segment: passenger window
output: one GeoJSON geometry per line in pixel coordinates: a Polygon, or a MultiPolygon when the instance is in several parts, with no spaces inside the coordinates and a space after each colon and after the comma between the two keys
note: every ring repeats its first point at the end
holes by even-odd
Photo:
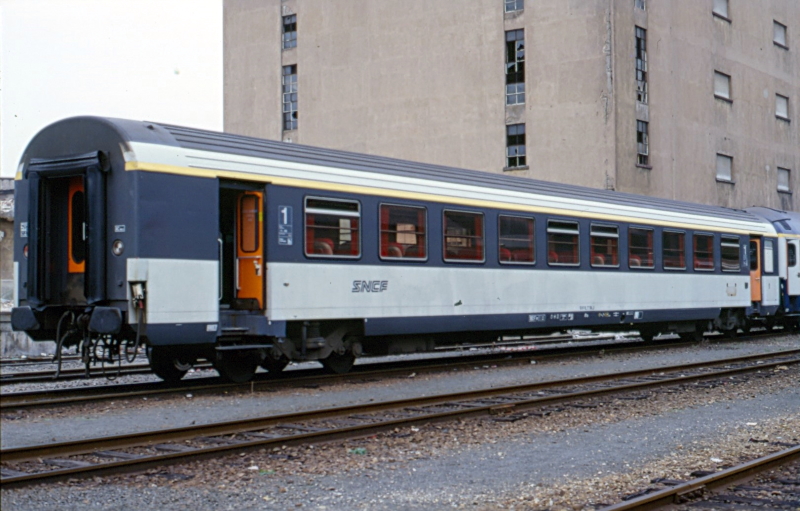
{"type": "Polygon", "coordinates": [[[787,248],[788,248],[788,267],[794,267],[798,264],[797,251],[797,245],[790,243],[787,248]]]}
{"type": "Polygon", "coordinates": [[[306,240],[305,255],[312,257],[337,257],[354,258],[360,256],[360,236],[359,232],[360,216],[360,202],[334,199],[306,198],[305,211],[305,236],[306,240]]]}
{"type": "Polygon", "coordinates": [[[86,219],[85,203],[84,182],[82,177],[72,177],[69,182],[69,208],[68,212],[69,232],[68,248],[69,250],[68,269],[69,273],[80,273],[85,271],[86,245],[86,219]]]}
{"type": "Polygon", "coordinates": [[[668,231],[664,231],[662,238],[663,269],[677,269],[682,270],[686,269],[685,254],[685,233],[681,232],[668,231]]]}
{"type": "Polygon", "coordinates": [[[759,268],[759,264],[758,243],[755,241],[750,241],[749,247],[750,271],[757,271],[759,268]]]}
{"type": "Polygon", "coordinates": [[[738,272],[741,268],[739,237],[722,236],[721,241],[721,265],[722,271],[734,272],[738,272]]]}
{"type": "Polygon", "coordinates": [[[548,263],[552,265],[578,265],[580,260],[579,257],[579,226],[577,222],[558,221],[550,220],[547,227],[548,257],[548,263]]]}
{"type": "Polygon", "coordinates": [[[701,234],[694,234],[693,249],[694,269],[697,270],[711,271],[715,269],[713,247],[713,235],[701,234]]]}
{"type": "Polygon", "coordinates": [[[426,247],[426,208],[381,204],[380,209],[381,234],[380,241],[380,256],[384,259],[408,259],[423,260],[427,258],[426,247]]]}
{"type": "Polygon", "coordinates": [[[535,262],[534,239],[534,218],[518,217],[499,215],[499,259],[501,263],[508,264],[531,264],[535,262]]]}
{"type": "Polygon", "coordinates": [[[450,211],[444,211],[444,247],[445,251],[444,260],[449,261],[461,261],[482,262],[484,258],[483,227],[483,214],[477,213],[450,211]]]}
{"type": "Polygon", "coordinates": [[[643,269],[654,269],[653,246],[653,230],[641,228],[629,228],[629,267],[643,269]]]}
{"type": "Polygon", "coordinates": [[[243,252],[255,252],[258,248],[259,239],[258,230],[261,224],[259,221],[259,196],[247,194],[242,196],[240,200],[240,216],[241,220],[240,227],[240,247],[243,252]]]}
{"type": "Polygon", "coordinates": [[[770,273],[770,274],[774,272],[774,261],[773,257],[774,245],[774,240],[764,240],[764,273],[770,273]]]}
{"type": "Polygon", "coordinates": [[[591,225],[591,266],[596,267],[619,267],[618,261],[619,229],[617,226],[596,225],[591,225]]]}

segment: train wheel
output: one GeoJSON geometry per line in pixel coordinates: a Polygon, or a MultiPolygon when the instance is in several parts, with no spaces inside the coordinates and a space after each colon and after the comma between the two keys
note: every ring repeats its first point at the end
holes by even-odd
{"type": "Polygon", "coordinates": [[[174,351],[164,347],[158,346],[148,346],[146,351],[150,366],[152,370],[158,377],[167,382],[176,382],[182,379],[187,372],[192,367],[192,363],[187,363],[181,360],[175,355],[174,351]]]}
{"type": "Polygon", "coordinates": [[[239,352],[230,351],[226,352],[218,352],[214,366],[222,378],[235,383],[244,383],[252,380],[259,366],[259,359],[251,352],[245,351],[239,352]]]}
{"type": "Polygon", "coordinates": [[[352,367],[355,361],[355,355],[350,351],[340,354],[333,353],[326,358],[321,360],[320,361],[325,369],[332,373],[339,374],[347,373],[352,367]]]}
{"type": "Polygon", "coordinates": [[[274,375],[281,372],[289,364],[289,360],[284,357],[277,358],[267,355],[261,363],[260,366],[271,374],[274,375]]]}

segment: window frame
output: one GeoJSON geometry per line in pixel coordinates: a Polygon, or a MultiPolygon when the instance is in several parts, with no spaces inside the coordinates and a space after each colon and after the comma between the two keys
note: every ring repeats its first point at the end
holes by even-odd
{"type": "Polygon", "coordinates": [[[574,220],[558,219],[550,218],[547,220],[546,231],[546,236],[547,262],[548,266],[575,267],[579,267],[581,263],[580,236],[580,222],[574,220]],[[551,261],[550,256],[551,252],[558,254],[558,251],[551,251],[551,241],[550,237],[551,233],[554,234],[575,235],[575,254],[576,262],[572,263],[562,262],[555,262],[551,261]],[[568,233],[566,230],[561,232],[551,231],[551,223],[568,224],[575,224],[575,232],[570,231],[568,233]]]}
{"type": "Polygon", "coordinates": [[[774,45],[786,50],[790,49],[789,48],[788,33],[788,26],[776,20],[773,20],[773,41],[774,45]],[[776,30],[778,27],[782,27],[783,37],[783,43],[777,39],[777,34],[776,30]]]}
{"type": "Polygon", "coordinates": [[[594,268],[619,268],[620,266],[619,259],[620,261],[619,252],[620,247],[619,240],[620,238],[619,233],[620,229],[618,225],[598,223],[591,223],[590,226],[589,236],[590,252],[590,266],[594,268]],[[609,264],[605,262],[602,264],[595,264],[594,260],[596,255],[601,255],[605,258],[605,254],[595,254],[594,248],[595,246],[594,239],[595,237],[609,239],[616,239],[617,241],[614,248],[616,253],[612,255],[616,257],[617,264],[609,264]],[[615,229],[615,235],[608,232],[596,232],[595,228],[615,229]]]}
{"type": "Polygon", "coordinates": [[[504,0],[504,13],[513,13],[520,12],[524,11],[524,0],[504,0]],[[510,5],[513,8],[509,8],[510,5]]]}
{"type": "Polygon", "coordinates": [[[731,22],[732,20],[730,17],[730,4],[729,0],[712,0],[712,14],[726,21],[731,22]],[[724,12],[718,11],[718,2],[722,2],[724,5],[724,12]]]}
{"type": "Polygon", "coordinates": [[[714,234],[707,232],[693,232],[692,237],[693,244],[692,245],[692,268],[694,271],[709,272],[715,272],[716,270],[714,234]],[[703,238],[711,238],[709,245],[711,249],[710,255],[711,267],[709,268],[698,267],[698,261],[697,240],[702,237],[703,238]]]}
{"type": "Polygon", "coordinates": [[[292,131],[298,129],[299,95],[297,64],[282,66],[281,84],[282,94],[282,127],[283,131],[292,131]],[[289,100],[287,102],[287,95],[289,100]]]}
{"type": "Polygon", "coordinates": [[[629,226],[627,230],[628,234],[627,238],[628,244],[628,249],[627,253],[628,259],[628,268],[634,270],[655,270],[655,229],[651,227],[637,226],[629,226]],[[633,232],[631,231],[645,231],[649,233],[649,244],[648,248],[650,252],[650,265],[646,266],[643,261],[640,266],[631,266],[631,256],[640,257],[636,254],[632,253],[633,245],[632,247],[631,239],[633,232]]]}
{"type": "Polygon", "coordinates": [[[731,103],[733,102],[732,93],[732,79],[731,75],[715,69],[714,72],[713,89],[714,97],[725,102],[731,103]],[[717,77],[719,76],[725,78],[725,82],[727,85],[727,93],[723,93],[717,90],[717,77]]]}
{"type": "Polygon", "coordinates": [[[787,193],[792,193],[791,186],[791,169],[783,167],[776,167],[777,181],[777,188],[778,192],[787,193]],[[784,187],[781,182],[781,176],[784,172],[786,176],[786,184],[784,187]]]}
{"type": "Polygon", "coordinates": [[[526,145],[527,141],[526,134],[526,127],[525,123],[515,123],[517,124],[506,125],[506,169],[516,169],[525,168],[527,165],[527,154],[526,145]],[[512,128],[520,129],[521,126],[522,133],[509,134],[512,128]],[[509,152],[516,147],[516,154],[512,156],[509,152]],[[516,159],[516,165],[511,165],[511,160],[516,159]],[[515,144],[511,144],[511,138],[514,137],[515,144]],[[520,137],[522,138],[521,145],[520,143],[520,137]]]}
{"type": "Polygon", "coordinates": [[[776,118],[780,120],[786,121],[790,121],[789,113],[790,109],[790,98],[781,94],[777,93],[775,95],[776,100],[775,113],[776,118]],[[781,114],[779,110],[780,100],[784,100],[785,114],[781,114]]]}
{"type": "MultiPolygon", "coordinates": [[[[415,206],[404,204],[381,202],[378,206],[378,227],[379,231],[378,248],[378,252],[379,258],[383,260],[396,261],[424,262],[429,259],[429,239],[427,226],[428,216],[428,208],[424,206],[415,206]],[[383,256],[382,244],[383,242],[382,215],[384,206],[389,207],[393,207],[422,210],[424,214],[423,230],[422,235],[424,239],[424,257],[408,257],[404,256],[400,257],[383,256]]],[[[388,231],[397,233],[401,231],[388,231]]],[[[415,231],[415,235],[421,235],[415,231]]],[[[420,246],[418,244],[411,246],[420,246]]]]}
{"type": "Polygon", "coordinates": [[[242,220],[240,223],[237,235],[239,240],[237,249],[246,254],[252,254],[260,251],[261,247],[259,231],[263,228],[262,222],[258,219],[263,216],[262,206],[263,201],[259,195],[245,193],[239,199],[238,210],[238,215],[242,220]],[[250,245],[246,246],[246,241],[251,239],[249,236],[245,237],[245,227],[244,223],[245,211],[245,201],[253,201],[255,208],[255,220],[253,224],[254,231],[251,232],[252,236],[252,249],[248,249],[250,245]]]}
{"type": "Polygon", "coordinates": [[[664,229],[662,232],[662,269],[666,271],[686,271],[688,268],[686,258],[686,231],[675,230],[671,229],[664,229]],[[683,262],[683,266],[667,266],[667,259],[666,249],[667,251],[666,236],[670,234],[674,234],[682,237],[683,244],[683,248],[680,254],[680,258],[683,262]]]}
{"type": "Polygon", "coordinates": [[[717,152],[715,159],[715,174],[717,182],[734,183],[733,175],[734,165],[734,157],[723,153],[717,152]],[[730,162],[728,166],[729,172],[728,177],[720,176],[719,171],[719,163],[721,157],[726,161],[730,162]]]}
{"type": "Polygon", "coordinates": [[[635,65],[637,96],[637,101],[642,104],[648,104],[648,70],[647,47],[647,29],[635,25],[635,65]]]}
{"type": "Polygon", "coordinates": [[[721,271],[729,273],[737,273],[741,272],[742,265],[741,248],[741,240],[739,236],[724,235],[720,235],[720,249],[721,271]],[[724,249],[727,245],[728,248],[735,246],[737,255],[737,265],[735,269],[731,268],[726,268],[725,264],[724,249]]]}
{"type": "Polygon", "coordinates": [[[637,145],[637,165],[644,166],[649,166],[649,122],[636,119],[637,145]]]}
{"type": "Polygon", "coordinates": [[[360,200],[354,199],[345,199],[339,198],[310,195],[304,197],[303,206],[303,225],[304,255],[309,258],[332,259],[349,259],[354,260],[359,259],[363,256],[362,237],[363,226],[362,217],[362,205],[360,200]],[[345,203],[355,203],[358,211],[352,212],[313,208],[312,214],[321,214],[336,215],[358,219],[358,227],[356,230],[358,234],[358,253],[355,255],[323,254],[309,253],[308,239],[308,219],[309,209],[308,204],[309,200],[318,200],[345,203]]]}
{"type": "Polygon", "coordinates": [[[775,264],[775,254],[778,250],[777,238],[770,238],[764,237],[762,243],[762,251],[763,257],[762,270],[762,274],[768,274],[770,275],[778,273],[778,265],[775,264]]]}
{"type": "Polygon", "coordinates": [[[297,14],[290,14],[288,15],[282,16],[282,50],[292,49],[297,47],[297,14]],[[287,31],[287,27],[294,28],[290,31],[287,31]],[[287,20],[291,21],[287,24],[287,20]],[[289,19],[293,17],[293,20],[289,19]]]}
{"type": "Polygon", "coordinates": [[[505,63],[505,82],[506,106],[525,104],[526,100],[525,79],[525,29],[505,30],[505,44],[506,48],[505,63]],[[522,84],[522,91],[520,92],[520,86],[522,84]],[[517,37],[521,35],[521,39],[517,37]],[[520,47],[517,43],[521,43],[520,47]],[[513,72],[509,71],[513,68],[513,72]]]}
{"type": "Polygon", "coordinates": [[[533,266],[537,264],[536,249],[536,219],[532,216],[527,216],[504,214],[498,214],[498,229],[497,233],[498,243],[498,263],[504,265],[522,265],[533,266]],[[503,239],[501,229],[503,217],[513,219],[531,221],[530,246],[530,250],[533,257],[533,261],[514,261],[516,260],[503,261],[501,257],[501,249],[504,248],[501,243],[503,239]]]}
{"type": "Polygon", "coordinates": [[[485,220],[486,214],[482,211],[476,211],[453,209],[442,209],[442,257],[444,262],[451,263],[482,264],[486,263],[486,224],[485,220]],[[481,219],[481,234],[480,238],[481,244],[481,259],[472,259],[448,258],[447,253],[447,237],[458,237],[479,238],[476,236],[452,235],[447,235],[447,213],[452,213],[473,215],[481,219]]]}

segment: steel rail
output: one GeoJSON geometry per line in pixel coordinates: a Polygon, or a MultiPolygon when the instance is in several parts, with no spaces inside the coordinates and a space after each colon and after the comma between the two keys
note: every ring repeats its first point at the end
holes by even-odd
{"type": "Polygon", "coordinates": [[[610,506],[601,509],[605,511],[642,511],[665,508],[665,507],[683,503],[686,499],[705,491],[738,483],[751,478],[755,475],[788,463],[800,458],[800,445],[792,447],[743,464],[672,487],[661,490],[610,506]]]}
{"type": "Polygon", "coordinates": [[[222,382],[215,376],[187,379],[176,385],[163,382],[148,382],[127,384],[49,389],[45,391],[9,392],[0,394],[0,411],[59,405],[66,405],[115,399],[115,400],[149,396],[175,394],[190,391],[194,393],[212,393],[222,391],[261,391],[284,385],[304,385],[320,383],[331,383],[369,378],[383,378],[403,375],[409,370],[431,372],[475,366],[476,364],[509,365],[519,364],[534,358],[538,361],[595,354],[600,350],[607,354],[613,353],[646,351],[666,347],[674,348],[694,344],[669,339],[646,344],[636,344],[625,342],[602,345],[562,347],[557,348],[486,354],[467,357],[463,356],[395,362],[373,362],[356,366],[348,374],[334,375],[324,373],[318,369],[306,369],[282,372],[276,375],[258,373],[252,382],[241,384],[222,382]]]}
{"type": "MultiPolygon", "coordinates": [[[[800,363],[800,358],[782,359],[770,362],[689,375],[683,374],[689,369],[737,363],[746,356],[734,359],[669,367],[661,367],[627,372],[511,386],[375,403],[362,404],[217,423],[50,444],[12,448],[0,450],[0,460],[4,463],[20,463],[60,456],[91,455],[99,450],[152,446],[156,444],[191,440],[202,441],[210,437],[239,434],[260,435],[253,432],[273,427],[301,430],[300,434],[263,435],[257,440],[234,441],[226,439],[223,445],[199,448],[185,447],[186,451],[35,473],[16,473],[0,478],[0,486],[5,487],[123,471],[139,470],[158,465],[277,445],[296,445],[371,434],[399,427],[499,413],[505,414],[542,406],[624,392],[686,383],[769,369],[784,365],[800,363]],[[368,418],[366,423],[341,427],[307,427],[293,423],[306,423],[344,417],[364,419],[363,414],[398,411],[402,417],[368,418]],[[508,397],[512,395],[548,388],[567,387],[622,379],[622,385],[599,387],[551,395],[508,397]],[[425,412],[420,406],[445,406],[448,410],[425,412]],[[630,382],[624,381],[636,377],[645,377],[644,381],[630,382]],[[415,416],[408,416],[409,412],[423,412],[415,416]],[[495,397],[489,404],[480,401],[495,397]],[[680,373],[668,378],[665,373],[680,373]]],[[[797,354],[800,350],[772,354],[773,358],[797,354]]],[[[750,357],[750,362],[761,362],[764,356],[750,357]]]]}

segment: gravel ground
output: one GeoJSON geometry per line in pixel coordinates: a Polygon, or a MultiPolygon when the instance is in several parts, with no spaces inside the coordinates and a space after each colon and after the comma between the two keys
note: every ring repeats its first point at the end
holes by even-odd
{"type": "MultiPolygon", "coordinates": [[[[730,384],[714,388],[691,387],[681,392],[661,392],[641,401],[618,400],[597,408],[572,408],[511,423],[484,419],[422,427],[348,442],[246,454],[136,475],[44,487],[2,491],[3,504],[18,509],[131,509],[156,505],[163,509],[285,509],[299,506],[315,509],[432,509],[456,507],[475,509],[583,509],[586,503],[616,502],[622,495],[646,488],[653,477],[687,478],[690,471],[717,468],[781,448],[771,442],[800,442],[800,372],[793,367],[768,373],[748,384],[730,384]]],[[[760,349],[784,349],[800,346],[800,336],[765,342],[722,344],[644,354],[605,356],[568,363],[547,363],[534,366],[488,369],[364,384],[246,396],[169,400],[126,409],[108,406],[92,415],[80,417],[34,416],[2,421],[2,445],[25,445],[19,438],[47,438],[51,433],[61,440],[91,424],[92,435],[136,419],[146,430],[163,423],[180,426],[198,418],[231,418],[239,408],[248,414],[362,400],[366,392],[374,399],[396,398],[421,392],[436,393],[483,386],[488,382],[498,385],[691,362],[737,355],[760,349]]]]}

